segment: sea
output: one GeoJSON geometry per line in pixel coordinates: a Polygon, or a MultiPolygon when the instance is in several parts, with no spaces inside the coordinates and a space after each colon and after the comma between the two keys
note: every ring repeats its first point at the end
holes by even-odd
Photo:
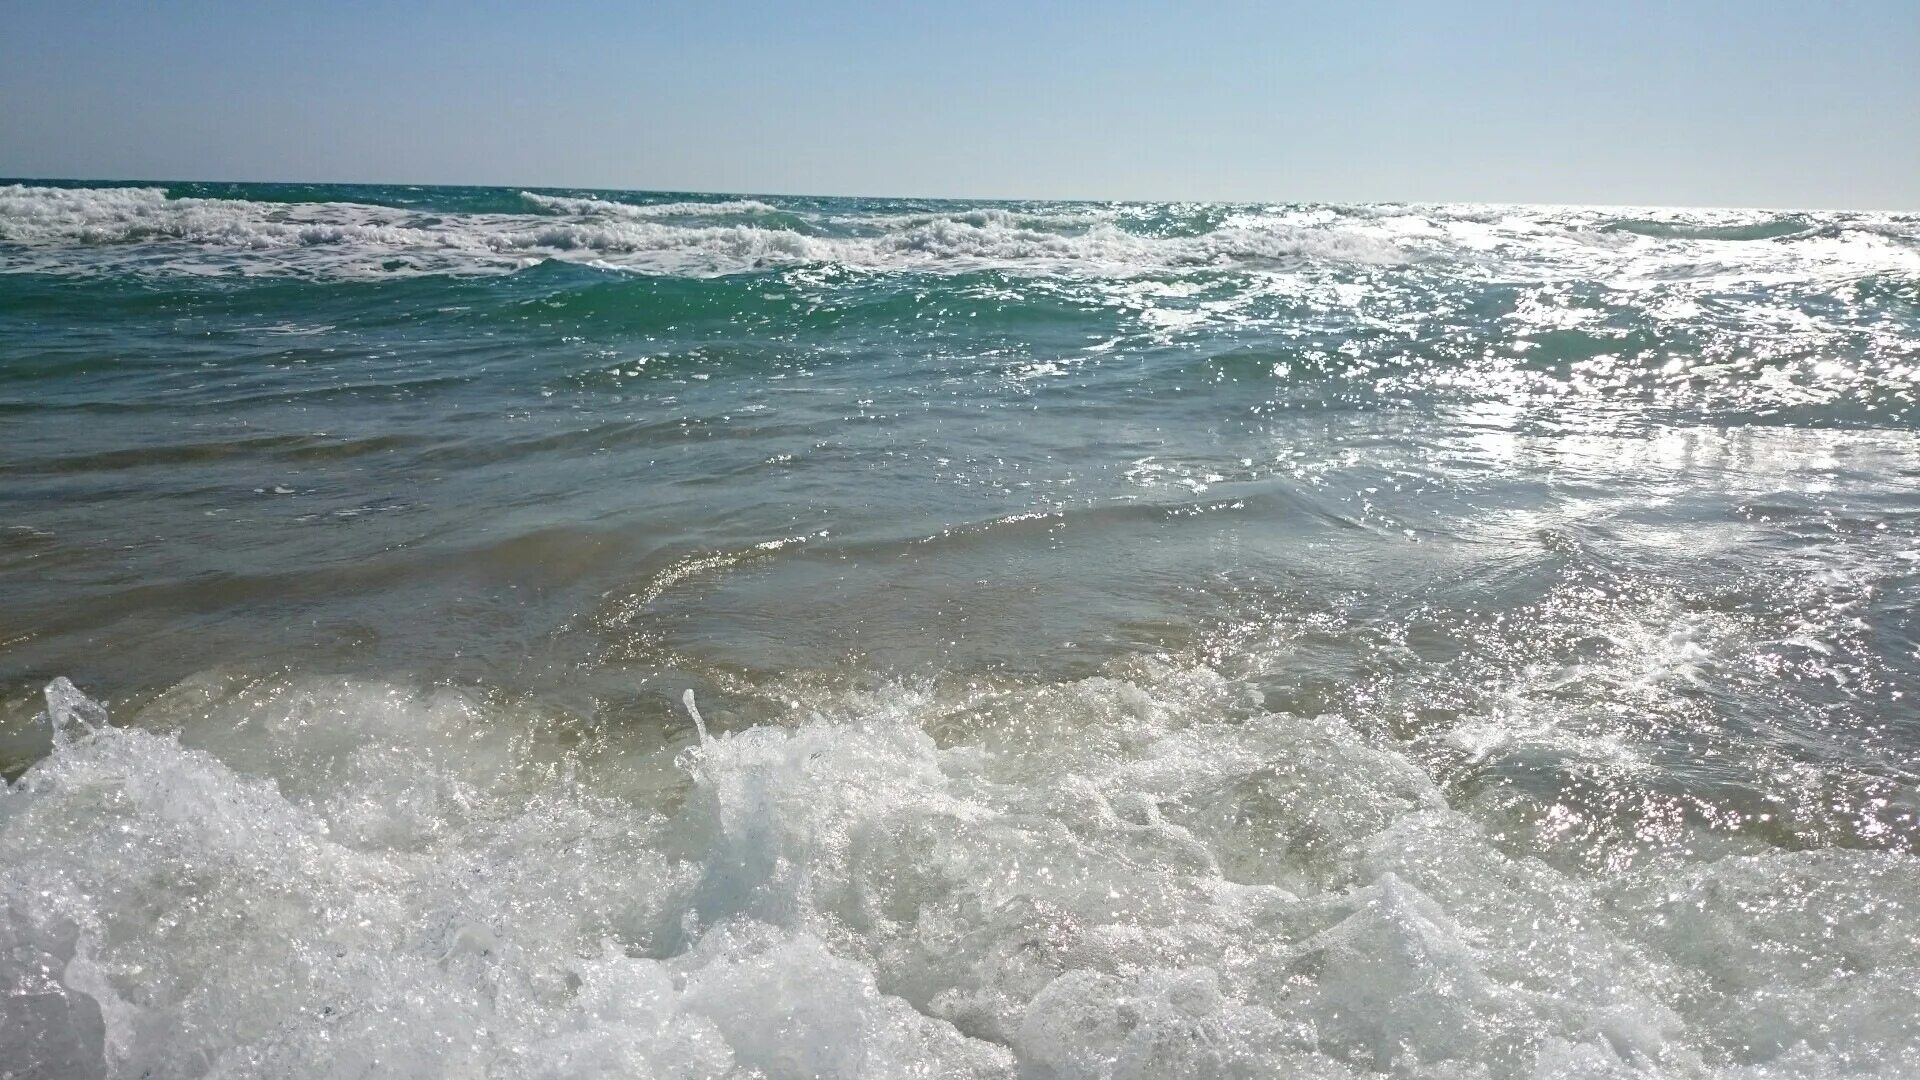
{"type": "Polygon", "coordinates": [[[80,1077],[1435,1078],[1450,1080],[1920,1076],[1920,214],[1602,207],[961,201],[359,185],[15,181],[0,197],[0,1078],[80,1077]]]}

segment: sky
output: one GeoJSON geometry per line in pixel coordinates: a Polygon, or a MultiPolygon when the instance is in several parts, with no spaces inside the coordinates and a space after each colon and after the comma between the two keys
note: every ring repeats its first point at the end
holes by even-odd
{"type": "Polygon", "coordinates": [[[1510,202],[1920,210],[1920,1],[1586,3],[1441,0],[1425,3],[774,3],[757,0],[639,3],[347,2],[0,0],[0,176],[487,184],[723,192],[1032,198],[1510,202]]]}

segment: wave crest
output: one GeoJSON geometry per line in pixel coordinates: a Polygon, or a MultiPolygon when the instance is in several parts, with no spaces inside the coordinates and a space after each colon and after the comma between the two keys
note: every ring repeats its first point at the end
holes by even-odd
{"type": "Polygon", "coordinates": [[[810,230],[801,215],[753,199],[643,204],[523,192],[530,214],[445,213],[344,202],[277,203],[207,198],[171,198],[163,188],[64,188],[15,185],[0,189],[0,242],[4,269],[64,273],[148,270],[194,273],[302,273],[326,275],[413,273],[498,273],[550,258],[651,273],[713,275],[805,264],[834,264],[875,270],[1004,269],[1015,272],[1087,272],[1122,275],[1279,259],[1396,262],[1406,254],[1389,241],[1329,230],[1278,224],[1220,229],[1196,236],[1154,237],[1128,232],[1106,221],[1087,225],[1083,210],[1052,215],[986,208],[948,213],[826,219],[810,230]]]}
{"type": "Polygon", "coordinates": [[[630,203],[591,197],[576,197],[549,195],[522,190],[520,198],[537,209],[555,214],[636,219],[642,220],[672,217],[713,217],[735,215],[780,214],[779,208],[755,199],[737,199],[706,201],[684,201],[653,203],[630,203]]]}
{"type": "Polygon", "coordinates": [[[855,200],[727,198],[645,202],[611,196],[518,193],[524,212],[470,209],[441,211],[344,201],[275,202],[236,198],[174,197],[163,187],[59,187],[16,184],[0,188],[0,272],[254,274],[356,277],[408,274],[499,274],[551,259],[648,274],[714,276],[810,265],[836,265],[869,271],[999,271],[1032,275],[1127,277],[1212,268],[1264,272],[1408,263],[1443,263],[1471,276],[1523,282],[1593,278],[1627,290],[1702,276],[1728,282],[1850,279],[1867,272],[1920,273],[1920,228],[1898,215],[1649,210],[1632,217],[1594,208],[1063,203],[941,204],[855,200]]]}

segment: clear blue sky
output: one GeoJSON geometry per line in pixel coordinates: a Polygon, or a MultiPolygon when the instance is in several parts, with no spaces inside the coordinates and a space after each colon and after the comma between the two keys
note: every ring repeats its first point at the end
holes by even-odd
{"type": "Polygon", "coordinates": [[[552,3],[0,0],[0,176],[392,181],[840,194],[1295,200],[1463,200],[1920,209],[1920,1],[1589,3],[1538,2],[1113,4],[996,3],[552,3]]]}

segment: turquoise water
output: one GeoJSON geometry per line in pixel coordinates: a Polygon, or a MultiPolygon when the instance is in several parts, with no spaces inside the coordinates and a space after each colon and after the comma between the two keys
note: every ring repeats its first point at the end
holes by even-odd
{"type": "Polygon", "coordinates": [[[1920,1054],[1920,216],[1893,214],[1424,205],[997,203],[357,186],[0,184],[0,887],[0,1058],[20,1076],[1439,1076],[1911,1076],[1920,1054]]]}

